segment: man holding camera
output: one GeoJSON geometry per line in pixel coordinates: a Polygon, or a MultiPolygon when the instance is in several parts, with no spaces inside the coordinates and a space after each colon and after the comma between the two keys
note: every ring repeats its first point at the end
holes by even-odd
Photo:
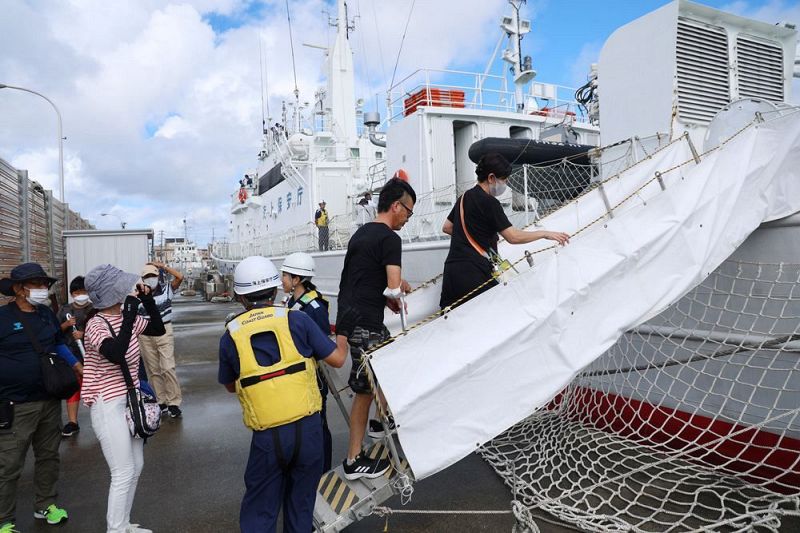
{"type": "MultiPolygon", "coordinates": [[[[174,338],[172,322],[172,302],[175,292],[180,286],[184,278],[181,272],[159,262],[150,262],[144,266],[141,274],[144,284],[150,287],[167,333],[160,336],[143,335],[138,338],[148,378],[154,389],[163,413],[173,418],[179,418],[183,415],[180,407],[182,400],[182,394],[176,371],[174,352],[174,338]],[[170,281],[167,276],[173,276],[170,281]]],[[[139,313],[146,316],[146,310],[141,306],[139,313]]]]}

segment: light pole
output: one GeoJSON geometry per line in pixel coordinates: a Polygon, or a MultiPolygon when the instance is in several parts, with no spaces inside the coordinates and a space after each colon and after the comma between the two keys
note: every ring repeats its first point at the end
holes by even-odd
{"type": "Polygon", "coordinates": [[[8,88],[30,93],[38,96],[44,99],[52,106],[56,113],[58,121],[58,136],[59,158],[59,198],[62,204],[64,203],[64,181],[63,148],[63,137],[62,118],[59,110],[52,100],[40,93],[26,88],[4,84],[0,83],[0,89],[8,88]]]}
{"type": "Polygon", "coordinates": [[[123,221],[121,217],[120,216],[113,213],[100,213],[100,216],[112,216],[118,218],[120,221],[121,229],[125,230],[127,223],[128,222],[123,221]]]}

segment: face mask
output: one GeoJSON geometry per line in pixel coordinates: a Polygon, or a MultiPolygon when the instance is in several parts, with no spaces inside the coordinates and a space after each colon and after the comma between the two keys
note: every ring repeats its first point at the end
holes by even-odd
{"type": "Polygon", "coordinates": [[[42,305],[46,305],[49,301],[49,289],[31,288],[33,289],[28,289],[29,295],[25,298],[30,304],[35,305],[39,304],[42,305]]]}
{"type": "Polygon", "coordinates": [[[81,294],[74,297],[73,300],[74,304],[79,307],[82,307],[88,304],[90,300],[89,301],[89,296],[85,294],[81,294]]]}
{"type": "Polygon", "coordinates": [[[507,189],[507,184],[498,180],[493,183],[489,183],[489,189],[492,196],[497,197],[502,195],[507,189]]]}
{"type": "Polygon", "coordinates": [[[156,277],[152,277],[150,278],[144,279],[144,284],[151,288],[151,289],[155,289],[158,285],[158,278],[156,277]]]}

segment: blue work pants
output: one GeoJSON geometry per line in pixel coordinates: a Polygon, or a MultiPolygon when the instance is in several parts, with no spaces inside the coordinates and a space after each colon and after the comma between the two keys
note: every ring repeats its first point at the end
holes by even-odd
{"type": "Polygon", "coordinates": [[[323,446],[321,414],[317,413],[292,423],[261,431],[254,431],[245,476],[246,491],[242,502],[240,514],[240,526],[242,533],[272,533],[276,531],[279,511],[283,507],[283,533],[309,533],[313,527],[313,513],[318,485],[323,471],[323,446]],[[275,432],[280,446],[280,454],[276,448],[275,432]],[[295,439],[299,436],[300,441],[297,447],[295,439]]]}

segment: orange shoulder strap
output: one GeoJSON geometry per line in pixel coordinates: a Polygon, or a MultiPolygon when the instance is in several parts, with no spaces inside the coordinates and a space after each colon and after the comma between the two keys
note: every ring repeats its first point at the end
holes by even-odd
{"type": "Polygon", "coordinates": [[[489,256],[485,250],[476,242],[469,232],[466,227],[464,212],[464,198],[467,192],[465,192],[460,199],[460,216],[462,229],[469,243],[475,250],[478,254],[484,257],[489,258],[489,256]]]}

